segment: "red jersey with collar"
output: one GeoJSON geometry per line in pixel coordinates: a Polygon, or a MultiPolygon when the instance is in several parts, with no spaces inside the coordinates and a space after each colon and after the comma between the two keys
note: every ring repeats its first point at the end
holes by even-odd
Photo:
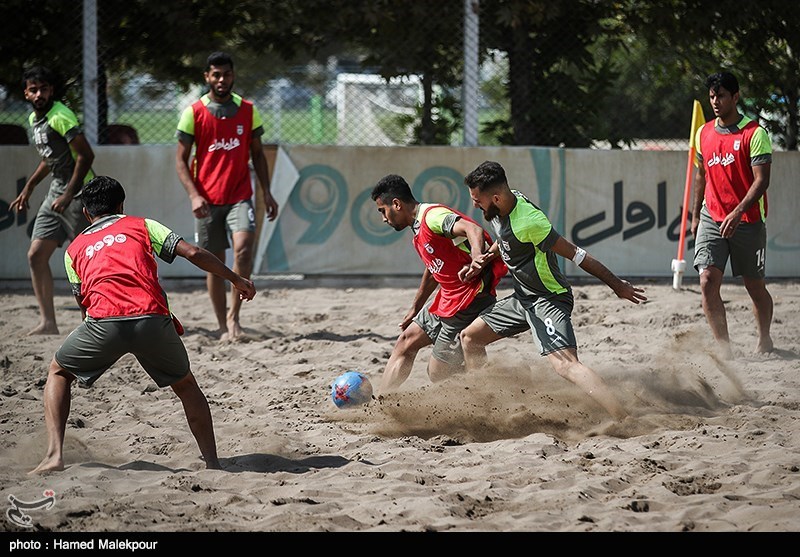
{"type": "Polygon", "coordinates": [[[125,215],[103,228],[81,233],[69,244],[67,251],[72,260],[72,267],[80,279],[82,302],[88,316],[97,319],[111,317],[129,317],[151,315],[170,315],[166,295],[158,281],[158,269],[150,237],[143,218],[125,215]]]}
{"type": "MultiPolygon", "coordinates": [[[[706,172],[705,205],[712,219],[720,223],[745,197],[754,180],[751,161],[751,139],[759,126],[757,122],[751,121],[735,132],[722,134],[715,130],[715,120],[711,120],[702,127],[700,135],[700,147],[706,172]]],[[[762,221],[761,207],[759,203],[754,203],[742,217],[742,222],[753,223],[762,221]]],[[[767,199],[765,191],[763,198],[763,214],[766,219],[767,213],[767,199]]]]}
{"type": "Polygon", "coordinates": [[[194,164],[195,184],[199,192],[210,204],[217,205],[233,204],[251,198],[253,192],[249,167],[250,149],[252,138],[253,104],[243,99],[233,118],[216,118],[199,99],[192,105],[195,123],[195,132],[194,137],[196,144],[194,164]]]}
{"type": "MultiPolygon", "coordinates": [[[[443,317],[451,317],[471,304],[474,299],[482,290],[482,277],[489,273],[489,288],[492,295],[496,295],[496,286],[508,270],[500,258],[494,259],[479,277],[465,283],[458,276],[458,272],[472,261],[471,255],[454,244],[452,239],[433,232],[427,224],[425,216],[430,209],[442,205],[434,205],[427,208],[419,219],[420,226],[419,231],[413,238],[413,245],[423,262],[440,286],[429,308],[430,313],[443,317]]],[[[475,222],[465,215],[453,209],[445,207],[467,221],[475,222]]],[[[484,230],[484,237],[487,243],[492,244],[492,238],[484,230]]]]}

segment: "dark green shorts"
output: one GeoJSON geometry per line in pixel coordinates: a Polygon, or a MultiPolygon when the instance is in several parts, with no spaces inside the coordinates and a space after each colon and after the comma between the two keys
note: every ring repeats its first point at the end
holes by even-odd
{"type": "Polygon", "coordinates": [[[724,272],[730,257],[732,275],[750,278],[765,278],[766,243],[767,239],[766,226],[764,222],[750,223],[740,223],[731,238],[722,238],[720,230],[720,223],[715,222],[703,207],[700,213],[700,221],[695,242],[694,267],[698,272],[703,268],[714,266],[724,272]]]}
{"type": "Polygon", "coordinates": [[[516,293],[500,300],[479,315],[495,333],[502,337],[510,337],[524,331],[530,330],[542,356],[567,348],[578,348],[571,320],[574,299],[571,293],[567,292],[550,298],[522,296],[516,293]]]}
{"type": "Polygon", "coordinates": [[[68,336],[55,355],[56,362],[79,380],[81,386],[89,387],[123,356],[129,353],[133,354],[148,374],[159,387],[169,386],[184,378],[190,371],[188,355],[170,316],[154,315],[127,319],[97,319],[87,318],[68,336]]]}
{"type": "Polygon", "coordinates": [[[229,237],[235,232],[245,231],[256,232],[255,212],[252,201],[248,199],[232,205],[210,205],[210,216],[195,220],[195,244],[214,253],[223,252],[230,247],[229,237]]]}
{"type": "Polygon", "coordinates": [[[496,299],[493,295],[485,294],[474,299],[472,303],[465,309],[448,318],[440,317],[429,312],[430,301],[414,318],[414,322],[418,324],[433,342],[432,356],[445,363],[455,366],[461,366],[464,362],[463,352],[460,341],[460,332],[464,329],[485,309],[493,304],[496,299]]]}
{"type": "Polygon", "coordinates": [[[60,194],[50,191],[43,201],[36,215],[32,231],[31,238],[36,239],[54,240],[60,248],[68,240],[72,240],[90,224],[83,214],[83,204],[80,197],[75,197],[61,214],[52,209],[52,204],[60,194]]]}

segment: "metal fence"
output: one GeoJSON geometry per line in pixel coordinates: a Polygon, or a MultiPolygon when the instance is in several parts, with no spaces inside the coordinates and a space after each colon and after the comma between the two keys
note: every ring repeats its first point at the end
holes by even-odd
{"type": "MultiPolygon", "coordinates": [[[[79,9],[72,2],[7,0],[0,9],[4,22],[25,22],[3,41],[5,80],[0,87],[0,124],[25,127],[30,107],[22,98],[19,81],[24,65],[40,63],[59,71],[68,83],[66,100],[79,114],[94,143],[174,144],[178,114],[204,92],[204,58],[213,50],[229,51],[236,63],[236,91],[254,102],[264,119],[263,143],[339,145],[555,145],[596,148],[683,149],[687,148],[693,99],[701,100],[707,117],[711,117],[702,77],[717,68],[739,62],[723,59],[692,62],[691,54],[677,49],[653,49],[653,22],[638,19],[644,11],[637,1],[561,0],[556,2],[487,0],[306,1],[268,0],[157,2],[150,0],[84,0],[79,9]]],[[[770,117],[764,101],[742,104],[762,119],[770,117]]],[[[648,6],[679,6],[682,2],[653,2],[648,6]]],[[[702,10],[704,2],[684,2],[702,10]]],[[[776,60],[761,60],[766,67],[776,60]]]]}

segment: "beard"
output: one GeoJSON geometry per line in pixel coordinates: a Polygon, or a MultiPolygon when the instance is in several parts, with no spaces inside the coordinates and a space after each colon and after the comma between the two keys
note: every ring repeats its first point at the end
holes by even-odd
{"type": "Polygon", "coordinates": [[[491,221],[498,217],[500,213],[500,210],[498,206],[492,202],[486,210],[483,210],[483,214],[486,221],[491,221]]]}
{"type": "Polygon", "coordinates": [[[220,98],[223,98],[229,95],[233,87],[233,83],[225,85],[215,85],[214,90],[215,94],[220,98]]]}

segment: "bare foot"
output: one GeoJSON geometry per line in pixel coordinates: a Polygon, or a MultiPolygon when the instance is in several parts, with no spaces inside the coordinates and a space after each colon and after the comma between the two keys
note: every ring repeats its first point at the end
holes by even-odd
{"type": "Polygon", "coordinates": [[[758,345],[756,351],[758,353],[771,353],[774,349],[774,345],[771,338],[767,337],[765,340],[761,340],[758,345]]]}
{"type": "Polygon", "coordinates": [[[36,468],[28,473],[30,475],[34,475],[45,474],[50,472],[63,471],[64,467],[63,459],[59,458],[50,458],[46,457],[36,468]]]}
{"type": "Polygon", "coordinates": [[[38,326],[28,332],[27,335],[58,335],[59,331],[57,326],[55,322],[41,322],[38,326]]]}
{"type": "Polygon", "coordinates": [[[222,336],[226,336],[228,340],[236,340],[243,335],[243,331],[237,317],[236,319],[229,318],[227,324],[227,334],[222,336]]]}
{"type": "Polygon", "coordinates": [[[718,347],[717,354],[719,358],[725,361],[729,361],[734,360],[734,355],[730,343],[723,342],[719,342],[718,347]]]}

